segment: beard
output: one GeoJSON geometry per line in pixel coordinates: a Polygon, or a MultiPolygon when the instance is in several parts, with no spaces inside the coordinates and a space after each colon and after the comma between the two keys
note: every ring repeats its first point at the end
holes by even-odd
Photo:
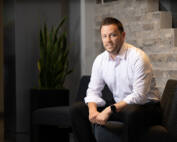
{"type": "Polygon", "coordinates": [[[105,46],[105,50],[111,54],[115,55],[119,55],[118,54],[121,48],[121,45],[107,44],[105,46]]]}

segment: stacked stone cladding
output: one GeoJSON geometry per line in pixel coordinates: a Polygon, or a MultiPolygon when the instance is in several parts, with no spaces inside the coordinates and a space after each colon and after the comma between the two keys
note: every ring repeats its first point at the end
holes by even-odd
{"type": "Polygon", "coordinates": [[[99,27],[101,22],[103,18],[108,16],[112,16],[117,18],[123,23],[126,34],[126,42],[130,43],[143,50],[149,55],[153,67],[153,71],[156,78],[157,86],[162,94],[165,84],[168,79],[177,79],[177,42],[176,38],[177,30],[172,28],[172,17],[170,12],[159,11],[159,0],[119,0],[117,1],[101,4],[97,4],[95,8],[95,14],[96,12],[95,21],[95,38],[94,45],[96,48],[100,48],[99,52],[103,51],[102,44],[101,44],[99,27]]]}

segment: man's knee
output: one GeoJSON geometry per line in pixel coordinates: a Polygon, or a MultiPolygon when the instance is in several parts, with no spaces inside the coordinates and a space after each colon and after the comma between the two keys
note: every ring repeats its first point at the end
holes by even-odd
{"type": "Polygon", "coordinates": [[[78,103],[73,103],[75,104],[71,105],[70,109],[70,113],[71,117],[75,117],[76,115],[76,117],[84,112],[87,112],[88,108],[85,103],[81,102],[76,102],[78,103]]]}

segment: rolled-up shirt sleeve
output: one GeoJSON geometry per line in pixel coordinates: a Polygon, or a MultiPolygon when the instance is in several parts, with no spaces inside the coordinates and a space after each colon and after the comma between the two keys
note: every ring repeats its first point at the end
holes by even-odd
{"type": "Polygon", "coordinates": [[[147,102],[148,92],[149,92],[152,79],[152,68],[149,59],[145,54],[141,53],[141,56],[138,58],[137,59],[134,65],[134,71],[133,88],[132,93],[124,98],[124,101],[128,104],[143,104],[147,102]]]}
{"type": "Polygon", "coordinates": [[[86,104],[90,102],[94,102],[98,105],[96,106],[103,106],[105,105],[105,101],[102,98],[102,89],[104,88],[105,84],[105,83],[102,77],[101,68],[100,70],[101,66],[101,60],[99,55],[95,60],[92,67],[92,71],[90,80],[86,94],[86,97],[84,99],[86,104]]]}

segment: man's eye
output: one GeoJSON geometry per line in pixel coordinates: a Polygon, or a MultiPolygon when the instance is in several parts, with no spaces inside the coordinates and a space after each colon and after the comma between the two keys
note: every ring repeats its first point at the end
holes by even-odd
{"type": "Polygon", "coordinates": [[[102,38],[106,38],[106,35],[103,35],[102,38]]]}
{"type": "Polygon", "coordinates": [[[118,36],[116,35],[118,34],[112,34],[109,36],[114,37],[118,36]]]}

